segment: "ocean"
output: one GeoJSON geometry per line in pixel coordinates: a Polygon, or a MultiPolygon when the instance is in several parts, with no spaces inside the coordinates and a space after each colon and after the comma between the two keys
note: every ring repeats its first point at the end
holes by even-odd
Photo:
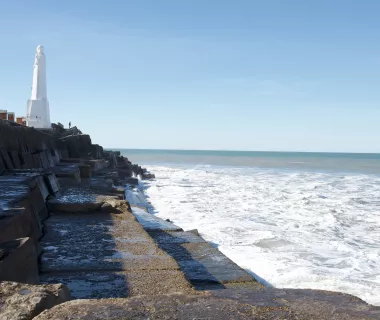
{"type": "Polygon", "coordinates": [[[152,205],[151,212],[164,219],[168,218],[183,229],[198,229],[201,235],[240,266],[248,271],[266,285],[281,288],[308,288],[338,291],[353,294],[372,304],[380,305],[380,154],[307,153],[275,152],[198,151],[154,150],[119,150],[133,162],[141,164],[157,175],[155,180],[142,182],[141,186],[152,205]]]}

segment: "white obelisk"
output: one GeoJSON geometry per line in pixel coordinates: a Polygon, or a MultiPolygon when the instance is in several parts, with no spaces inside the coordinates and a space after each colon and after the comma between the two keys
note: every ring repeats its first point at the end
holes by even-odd
{"type": "Polygon", "coordinates": [[[27,126],[31,127],[40,128],[51,128],[50,118],[49,103],[47,98],[46,75],[46,61],[43,46],[39,45],[36,50],[33,75],[32,92],[31,99],[27,103],[27,126]]]}

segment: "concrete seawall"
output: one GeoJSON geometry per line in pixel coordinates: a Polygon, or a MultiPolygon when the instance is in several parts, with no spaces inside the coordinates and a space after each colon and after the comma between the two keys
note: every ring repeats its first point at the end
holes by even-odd
{"type": "Polygon", "coordinates": [[[148,212],[145,199],[136,186],[138,179],[153,179],[154,175],[114,151],[104,151],[102,147],[92,143],[90,136],[82,133],[76,128],[66,130],[56,125],[50,130],[36,130],[1,120],[0,128],[0,319],[198,319],[380,319],[380,308],[372,306],[351,295],[322,291],[266,288],[201,237],[196,231],[185,231],[170,222],[158,218],[148,212]]]}

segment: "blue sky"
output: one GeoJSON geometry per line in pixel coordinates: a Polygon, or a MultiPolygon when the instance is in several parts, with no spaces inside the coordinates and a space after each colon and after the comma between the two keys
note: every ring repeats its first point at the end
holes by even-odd
{"type": "Polygon", "coordinates": [[[138,148],[258,150],[380,152],[380,34],[380,1],[356,0],[315,1],[269,0],[264,1],[244,0],[120,0],[10,1],[0,0],[0,108],[13,110],[19,115],[25,114],[27,100],[31,94],[32,69],[35,49],[38,44],[44,45],[47,59],[48,94],[53,122],[59,121],[67,125],[69,121],[91,135],[93,142],[107,147],[138,148]]]}

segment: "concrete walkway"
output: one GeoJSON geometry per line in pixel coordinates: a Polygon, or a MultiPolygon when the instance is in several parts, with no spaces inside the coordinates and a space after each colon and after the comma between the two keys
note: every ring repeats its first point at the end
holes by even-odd
{"type": "MultiPolygon", "coordinates": [[[[45,236],[41,239],[42,252],[40,267],[41,274],[40,278],[42,283],[64,283],[70,288],[73,298],[95,298],[124,297],[142,294],[150,294],[184,292],[192,292],[191,287],[176,262],[171,256],[160,249],[131,213],[127,211],[117,214],[97,212],[87,213],[67,213],[52,215],[45,223],[45,236]]],[[[60,200],[60,206],[64,205],[60,200]]]]}

